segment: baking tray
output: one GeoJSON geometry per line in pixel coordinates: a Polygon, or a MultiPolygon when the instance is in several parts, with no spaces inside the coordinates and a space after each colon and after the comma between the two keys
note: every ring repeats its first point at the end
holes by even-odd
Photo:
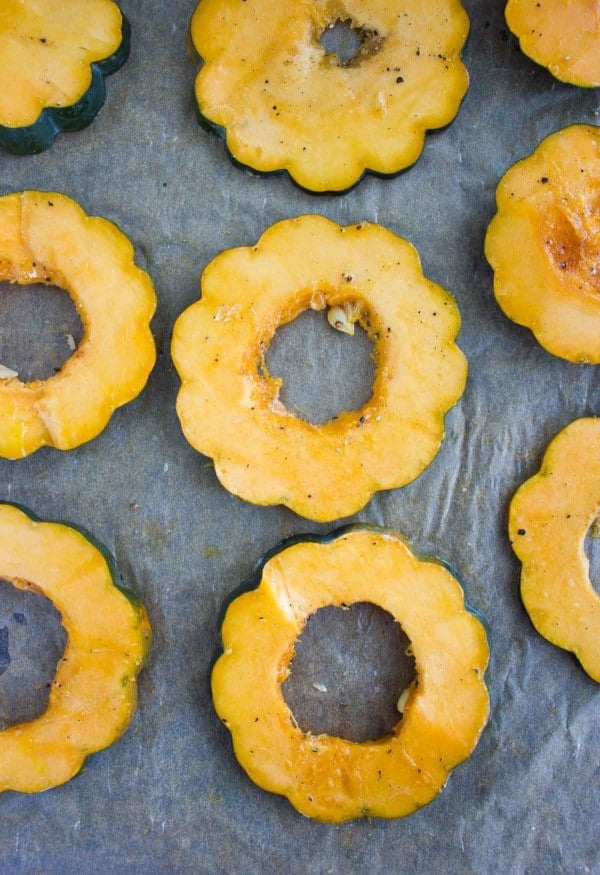
{"type": "MultiPolygon", "coordinates": [[[[523,56],[505,26],[501,0],[465,0],[472,28],[464,56],[472,82],[456,121],[429,137],[418,163],[394,180],[367,177],[346,196],[313,196],[298,189],[285,175],[261,178],[236,168],[227,160],[222,141],[198,127],[191,94],[196,65],[185,43],[194,2],[122,2],[133,30],[131,59],[108,83],[107,105],[91,127],[80,133],[60,136],[48,153],[26,159],[0,155],[1,192],[33,188],[64,191],[89,212],[113,219],[133,240],[138,262],[154,277],[159,305],[153,326],[160,356],[147,388],[137,400],[117,412],[100,438],[67,454],[45,448],[21,462],[0,461],[0,497],[23,504],[43,518],[72,520],[90,530],[115,553],[126,582],[147,604],[156,636],[152,656],[141,678],[139,710],[125,738],[89,760],[83,773],[65,786],[34,796],[5,793],[0,799],[0,869],[1,873],[140,872],[274,873],[449,872],[599,872],[597,813],[600,798],[597,732],[600,691],[571,657],[536,635],[518,598],[519,567],[506,537],[507,505],[518,484],[537,470],[548,440],[572,419],[600,411],[600,384],[596,368],[567,364],[542,351],[529,332],[507,321],[495,303],[482,245],[498,179],[511,163],[532,151],[544,135],[572,122],[599,123],[599,92],[563,85],[523,56]],[[276,220],[314,211],[344,224],[367,220],[381,223],[411,241],[420,252],[426,274],[454,292],[464,319],[459,341],[471,364],[466,394],[447,417],[447,435],[438,457],[412,486],[377,495],[355,519],[392,527],[404,533],[420,553],[437,555],[458,569],[469,601],[489,622],[492,656],[488,675],[492,704],[490,721],[473,756],[455,771],[439,798],[406,820],[365,819],[336,827],[315,823],[298,815],[284,799],[255,788],[234,760],[228,733],[212,711],[208,674],[219,644],[218,619],[224,599],[251,571],[256,559],[286,535],[328,531],[281,508],[256,508],[230,495],[217,482],[211,462],[193,451],[181,434],[174,406],[178,383],[168,352],[173,321],[198,295],[200,271],[222,249],[252,243],[276,220]]],[[[368,611],[345,623],[326,617],[306,644],[304,678],[295,691],[297,707],[318,723],[339,708],[352,706],[349,721],[379,720],[378,705],[355,709],[361,677],[387,688],[386,663],[376,665],[370,652],[392,647],[384,623],[368,611]],[[346,694],[334,687],[335,676],[349,682],[346,694]],[[328,693],[316,690],[329,670],[328,693]]],[[[277,338],[271,369],[286,376],[289,403],[316,416],[333,397],[352,405],[370,384],[365,344],[327,332],[317,318],[305,317],[277,338]]],[[[63,294],[48,295],[38,316],[35,294],[3,290],[0,361],[20,357],[20,367],[51,365],[78,328],[63,294]]],[[[9,677],[41,667],[28,689],[43,693],[43,674],[60,650],[60,625],[0,586],[0,624],[18,645],[11,667],[0,676],[5,698],[9,677]],[[17,624],[13,615],[26,613],[27,624],[17,624]]]]}

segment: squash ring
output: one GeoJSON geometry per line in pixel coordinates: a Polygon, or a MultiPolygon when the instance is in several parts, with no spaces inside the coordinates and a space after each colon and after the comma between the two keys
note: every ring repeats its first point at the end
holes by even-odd
{"type": "Polygon", "coordinates": [[[508,0],[505,15],[508,26],[519,40],[521,51],[536,63],[546,67],[556,79],[581,87],[600,87],[600,13],[596,2],[588,0],[542,0],[508,0]]]}
{"type": "Polygon", "coordinates": [[[181,314],[173,330],[172,356],[182,381],[176,407],[186,438],[197,450],[213,458],[218,479],[230,491],[248,501],[264,505],[283,504],[309,519],[324,522],[353,514],[366,504],[375,491],[400,486],[414,480],[436,455],[444,433],[444,415],[464,391],[467,367],[465,358],[454,342],[461,319],[452,295],[423,276],[417,251],[406,241],[376,224],[342,227],[321,216],[304,216],[278,223],[265,232],[255,247],[233,249],[220,254],[206,269],[202,278],[202,298],[181,314]],[[372,398],[358,411],[346,412],[319,426],[292,416],[277,398],[281,382],[268,375],[263,356],[278,326],[290,321],[307,308],[319,309],[347,305],[375,345],[376,371],[372,398]]]}
{"type": "Polygon", "coordinates": [[[600,597],[592,586],[584,544],[588,529],[600,514],[600,418],[585,418],[572,422],[554,438],[545,453],[540,471],[519,488],[511,502],[509,520],[509,535],[512,547],[522,564],[521,593],[524,604],[534,626],[541,635],[555,645],[574,653],[584,669],[595,681],[600,682],[600,597]]]}
{"type": "Polygon", "coordinates": [[[459,56],[468,34],[469,20],[460,0],[429,0],[425,7],[421,0],[404,0],[400,4],[382,0],[246,0],[200,0],[191,22],[191,39],[203,65],[196,80],[195,91],[200,120],[226,138],[227,148],[234,162],[264,173],[286,170],[301,187],[315,192],[348,190],[368,170],[380,175],[392,175],[416,162],[423,149],[426,131],[448,125],[456,115],[468,85],[468,74],[459,56]],[[358,56],[352,63],[343,64],[320,44],[318,36],[337,21],[349,22],[366,36],[358,56]]]}
{"type": "Polygon", "coordinates": [[[28,0],[3,0],[0,21],[0,147],[11,153],[19,155],[36,154],[50,147],[59,133],[81,130],[92,122],[104,104],[106,93],[104,79],[122,66],[130,54],[130,25],[113,0],[28,0]]]}
{"type": "Polygon", "coordinates": [[[51,688],[46,711],[38,718],[0,731],[0,791],[38,792],[63,784],[79,772],[87,756],[107,747],[124,733],[136,709],[137,695],[136,679],[150,648],[151,630],[145,608],[133,595],[118,586],[119,577],[113,562],[89,535],[64,524],[41,522],[15,506],[3,504],[0,508],[0,576],[19,588],[37,590],[50,599],[61,614],[67,634],[67,644],[51,688]]]}
{"type": "Polygon", "coordinates": [[[222,627],[223,651],[212,672],[213,700],[217,713],[231,733],[235,755],[251,779],[262,788],[285,796],[300,813],[325,822],[339,822],[364,815],[383,817],[405,817],[432,800],[443,787],[452,769],[471,754],[488,719],[489,701],[484,675],[490,653],[483,624],[465,607],[461,585],[445,567],[435,561],[418,559],[398,534],[373,528],[349,527],[325,537],[303,536],[269,553],[248,585],[258,587],[237,597],[229,606],[222,627]],[[304,733],[296,724],[280,690],[294,653],[294,644],[309,616],[322,607],[347,605],[368,601],[391,613],[409,636],[417,670],[417,682],[412,688],[401,719],[391,734],[380,739],[359,743],[328,735],[304,733]]]}
{"type": "Polygon", "coordinates": [[[70,294],[84,327],[83,338],[78,348],[57,373],[45,381],[20,382],[17,377],[0,376],[0,456],[13,459],[24,457],[45,444],[65,451],[96,437],[106,425],[114,410],[137,396],[144,386],[155,361],[155,347],[149,324],[157,302],[149,275],[134,264],[133,248],[129,240],[114,224],[103,218],[90,217],[74,201],[62,194],[29,191],[0,198],[0,280],[22,284],[47,283],[62,287],[70,294]]]}
{"type": "Polygon", "coordinates": [[[529,328],[546,351],[575,363],[600,364],[600,128],[587,125],[574,125],[549,135],[531,155],[519,161],[504,174],[496,190],[497,213],[489,225],[485,243],[486,256],[494,271],[494,293],[499,305],[510,319],[529,328]]]}

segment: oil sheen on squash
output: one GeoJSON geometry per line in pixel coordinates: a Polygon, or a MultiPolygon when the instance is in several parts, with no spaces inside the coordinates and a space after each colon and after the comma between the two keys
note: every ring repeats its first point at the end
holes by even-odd
{"type": "Polygon", "coordinates": [[[104,77],[119,68],[126,61],[129,51],[129,25],[116,3],[111,0],[2,0],[0,7],[0,146],[16,154],[30,154],[42,151],[49,146],[60,131],[78,130],[89,124],[99,111],[105,99],[104,77]]]}
{"type": "Polygon", "coordinates": [[[308,519],[325,522],[352,515],[363,507],[376,491],[405,485],[415,479],[436,455],[444,435],[444,416],[463,394],[468,364],[455,341],[461,318],[453,295],[424,276],[418,255],[412,245],[381,226],[367,223],[344,227],[314,214],[280,222],[268,229],[255,246],[225,251],[210,263],[202,276],[202,297],[178,318],[173,332],[172,355],[182,382],[176,406],[185,436],[196,449],[214,460],[216,474],[227,489],[248,501],[261,505],[283,504],[308,519]],[[278,327],[310,308],[340,315],[333,322],[346,330],[357,321],[373,343],[376,367],[372,396],[360,409],[344,412],[319,426],[292,415],[279,400],[280,381],[269,374],[263,357],[278,327]]]}
{"type": "Polygon", "coordinates": [[[231,733],[235,755],[251,779],[263,789],[286,796],[299,812],[318,821],[339,822],[362,816],[406,817],[433,799],[443,787],[452,769],[471,754],[488,719],[489,701],[484,675],[490,653],[483,624],[465,607],[463,592],[455,577],[437,561],[417,558],[398,533],[361,526],[339,530],[326,537],[298,538],[270,554],[249,584],[256,587],[238,596],[228,608],[222,627],[223,651],[212,672],[213,701],[218,714],[231,733]],[[295,721],[281,689],[289,673],[296,642],[309,617],[323,607],[350,605],[363,602],[373,603],[395,617],[410,640],[418,677],[401,707],[403,712],[392,732],[375,740],[357,742],[334,736],[303,732],[295,721]]]}
{"type": "Polygon", "coordinates": [[[547,68],[557,79],[582,87],[600,87],[600,4],[596,0],[509,0],[506,7],[506,20],[511,31],[518,37],[522,51],[535,62],[547,68]]]}
{"type": "Polygon", "coordinates": [[[459,57],[470,25],[460,0],[365,0],[245,0],[200,0],[191,22],[191,38],[203,64],[196,81],[196,99],[201,117],[226,136],[227,147],[234,160],[263,173],[285,169],[300,186],[312,191],[344,191],[357,182],[365,170],[391,175],[414,163],[422,152],[426,130],[446,126],[455,116],[468,85],[468,74],[459,57]],[[344,22],[362,36],[359,51],[349,62],[326,50],[320,39],[331,25],[344,22]]]}
{"type": "Polygon", "coordinates": [[[576,363],[600,364],[600,128],[587,125],[573,125],[548,136],[530,156],[518,162],[505,173],[496,190],[497,212],[488,229],[485,246],[486,256],[494,271],[494,292],[499,305],[512,320],[531,329],[541,345],[555,355],[576,363]]]}
{"type": "Polygon", "coordinates": [[[134,263],[133,248],[128,238],[111,222],[103,218],[88,216],[78,204],[61,193],[28,191],[0,197],[0,280],[22,284],[48,284],[63,287],[72,298],[83,326],[83,338],[77,349],[58,372],[47,380],[23,382],[16,375],[0,371],[0,457],[20,459],[47,444],[66,451],[94,438],[103,430],[115,409],[133,399],[144,387],[155,360],[155,347],[149,324],[157,303],[151,278],[134,263]]]}
{"type": "Polygon", "coordinates": [[[47,709],[38,718],[0,730],[0,792],[8,790],[33,793],[63,784],[79,772],[87,756],[110,745],[124,733],[137,707],[137,676],[145,661],[151,642],[151,630],[146,611],[139,601],[118,586],[118,574],[112,560],[90,536],[66,524],[41,522],[18,508],[0,504],[0,576],[19,588],[37,590],[50,599],[61,615],[67,638],[67,643],[50,690],[47,709]]]}
{"type": "Polygon", "coordinates": [[[533,624],[541,635],[558,646],[574,653],[586,672],[600,683],[600,597],[592,585],[585,548],[586,533],[600,515],[600,418],[591,417],[574,421],[556,436],[545,453],[540,471],[521,486],[515,495],[510,506],[509,533],[513,550],[522,562],[521,585],[522,598],[533,624]]]}

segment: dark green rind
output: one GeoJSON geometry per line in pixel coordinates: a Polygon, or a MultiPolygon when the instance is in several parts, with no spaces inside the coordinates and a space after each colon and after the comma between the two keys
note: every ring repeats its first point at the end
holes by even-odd
{"type": "MultiPolygon", "coordinates": [[[[419,554],[404,536],[394,529],[366,523],[350,523],[324,534],[311,533],[290,536],[280,542],[268,551],[258,560],[252,573],[227,596],[222,605],[218,618],[218,624],[221,629],[228,608],[233,601],[241,595],[257,588],[261,581],[264,567],[272,558],[290,547],[304,542],[327,544],[349,533],[356,531],[364,531],[391,536],[405,544],[420,561],[428,561],[433,562],[443,567],[456,579],[465,594],[465,589],[460,576],[450,564],[436,557],[419,554]]],[[[484,627],[489,644],[491,631],[488,623],[479,611],[467,603],[466,596],[464,602],[466,610],[480,621],[484,627]]],[[[221,650],[214,661],[219,657],[221,650]]]]}
{"type": "MultiPolygon", "coordinates": [[[[287,175],[294,185],[301,191],[317,197],[344,195],[354,190],[366,176],[384,180],[391,180],[401,176],[413,167],[415,162],[394,172],[388,174],[367,168],[363,172],[354,183],[344,189],[336,189],[316,191],[299,184],[285,167],[270,171],[262,171],[244,163],[235,158],[228,147],[225,128],[216,124],[206,117],[202,112],[196,98],[194,87],[192,97],[197,121],[200,127],[210,134],[215,134],[223,141],[225,152],[232,164],[237,168],[259,178],[277,177],[287,175]]],[[[445,125],[424,131],[425,137],[423,149],[419,156],[423,153],[427,140],[444,131],[453,123],[454,117],[445,125]]],[[[198,63],[198,71],[205,63],[194,47],[190,36],[190,41],[198,63]]]]}
{"type": "Polygon", "coordinates": [[[107,547],[86,529],[69,521],[59,520],[48,520],[40,518],[27,507],[16,502],[0,501],[0,505],[14,507],[34,522],[43,524],[48,523],[64,526],[74,530],[78,533],[101,553],[107,564],[113,584],[127,599],[136,609],[141,608],[145,610],[145,606],[139,597],[130,589],[124,585],[114,557],[107,547]]]}
{"type": "Polygon", "coordinates": [[[81,99],[71,106],[58,108],[50,107],[44,109],[37,121],[31,126],[13,128],[0,125],[0,147],[11,154],[23,156],[40,153],[50,147],[58,134],[62,132],[72,132],[80,130],[89,125],[97,115],[104,104],[106,96],[105,77],[117,71],[129,58],[131,29],[129,21],[123,15],[122,20],[122,40],[117,50],[107,58],[91,65],[92,75],[91,85],[81,99]]]}

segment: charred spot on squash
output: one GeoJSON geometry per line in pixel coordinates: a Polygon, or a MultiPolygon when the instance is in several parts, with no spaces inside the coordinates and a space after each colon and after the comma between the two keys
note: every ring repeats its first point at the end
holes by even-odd
{"type": "Polygon", "coordinates": [[[523,602],[533,624],[540,634],[554,644],[575,654],[585,671],[595,680],[600,682],[600,595],[590,579],[590,565],[586,549],[586,539],[589,548],[589,532],[597,530],[597,522],[600,511],[600,419],[591,417],[574,421],[557,435],[546,450],[540,471],[522,485],[512,499],[509,516],[509,535],[513,549],[522,563],[521,592],[523,602]],[[524,537],[516,537],[522,530],[524,537]]]}
{"type": "Polygon", "coordinates": [[[561,274],[566,271],[571,274],[569,283],[580,290],[583,294],[587,293],[600,298],[600,215],[592,206],[590,210],[585,200],[579,212],[569,208],[568,204],[550,207],[546,214],[546,226],[543,230],[547,249],[556,270],[561,274]]]}
{"type": "Polygon", "coordinates": [[[542,346],[552,353],[573,362],[600,363],[600,132],[595,126],[575,125],[550,135],[538,147],[532,155],[520,161],[507,171],[497,187],[497,213],[490,224],[486,238],[486,255],[494,271],[494,292],[500,306],[511,319],[530,328],[542,346]]]}
{"type": "Polygon", "coordinates": [[[322,607],[308,618],[295,644],[292,659],[287,669],[289,673],[282,686],[283,694],[296,723],[305,734],[317,735],[326,734],[357,742],[380,739],[391,733],[402,718],[405,696],[416,679],[415,661],[410,652],[410,642],[400,625],[389,613],[368,602],[362,602],[343,607],[322,607]]]}
{"type": "Polygon", "coordinates": [[[214,459],[216,475],[228,490],[256,504],[284,504],[309,519],[325,522],[356,513],[377,490],[397,487],[412,481],[435,456],[444,434],[444,415],[464,391],[467,363],[454,341],[461,321],[453,296],[424,277],[415,248],[382,227],[365,223],[344,228],[320,216],[303,216],[272,225],[256,246],[225,251],[206,268],[202,280],[202,297],[178,318],[173,333],[172,356],[182,382],[176,406],[185,437],[196,449],[214,459]],[[279,399],[280,382],[269,374],[264,357],[277,328],[307,309],[343,308],[348,303],[347,321],[357,320],[373,343],[376,366],[371,397],[364,405],[319,425],[292,416],[279,399]]]}
{"type": "MultiPolygon", "coordinates": [[[[133,715],[136,705],[136,677],[146,658],[150,646],[151,630],[146,612],[141,603],[130,601],[113,578],[114,563],[86,534],[63,523],[40,522],[15,506],[4,504],[0,506],[0,575],[18,588],[40,593],[51,600],[61,617],[66,636],[66,645],[50,689],[47,707],[41,715],[0,731],[0,791],[37,792],[65,783],[79,772],[87,755],[107,747],[123,734],[133,715]]],[[[19,623],[25,622],[21,612],[19,623]]]]}
{"type": "MultiPolygon", "coordinates": [[[[250,583],[257,586],[231,601],[222,626],[223,650],[212,671],[212,687],[215,710],[232,734],[235,755],[252,780],[264,789],[284,795],[301,814],[326,822],[339,822],[360,816],[405,817],[432,800],[442,788],[451,770],[471,753],[487,720],[490,705],[483,677],[489,654],[485,631],[479,620],[465,607],[461,586],[445,567],[436,562],[417,558],[400,536],[386,530],[350,526],[326,536],[297,537],[269,554],[250,583]],[[324,608],[350,606],[366,602],[376,605],[399,622],[412,643],[418,679],[397,704],[404,716],[383,739],[357,742],[324,733],[305,732],[295,722],[282,691],[297,640],[310,616],[324,608]]],[[[321,684],[317,694],[326,695],[321,684]]]]}

